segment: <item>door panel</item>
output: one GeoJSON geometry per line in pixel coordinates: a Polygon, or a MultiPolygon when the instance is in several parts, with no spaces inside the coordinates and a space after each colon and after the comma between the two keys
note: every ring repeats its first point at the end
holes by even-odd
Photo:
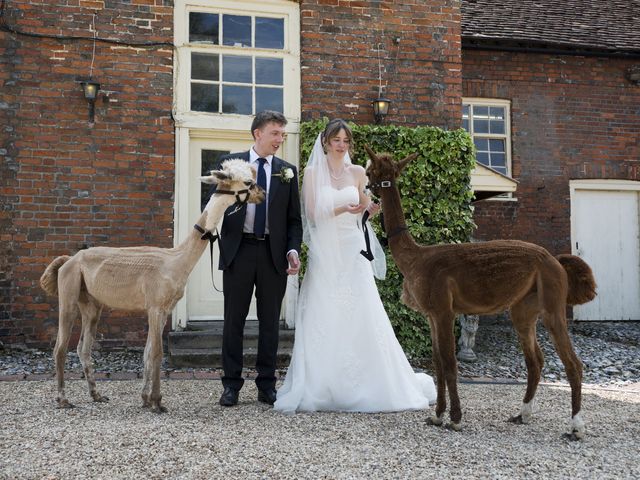
{"type": "MultiPolygon", "coordinates": [[[[189,216],[195,220],[199,217],[201,210],[201,198],[209,191],[210,185],[205,185],[198,181],[198,176],[208,174],[219,157],[230,152],[247,151],[253,143],[250,136],[245,140],[224,140],[192,139],[190,143],[189,182],[189,216]]],[[[195,267],[189,278],[187,285],[187,312],[189,321],[223,319],[223,294],[213,289],[211,274],[211,260],[208,247],[195,267]]],[[[216,287],[222,291],[222,271],[218,270],[218,259],[219,251],[217,242],[213,249],[213,275],[216,287]]],[[[256,318],[254,298],[249,313],[249,318],[256,318]]]]}
{"type": "Polygon", "coordinates": [[[572,202],[572,217],[574,224],[573,251],[591,266],[598,286],[596,299],[586,304],[574,307],[574,319],[579,320],[640,320],[640,211],[639,204],[640,194],[636,191],[590,190],[576,189],[572,202]]]}

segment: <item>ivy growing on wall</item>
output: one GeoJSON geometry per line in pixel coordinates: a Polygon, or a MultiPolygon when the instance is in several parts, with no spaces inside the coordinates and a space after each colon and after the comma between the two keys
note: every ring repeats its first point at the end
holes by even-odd
{"type": "MultiPolygon", "coordinates": [[[[465,130],[446,131],[435,127],[421,127],[413,128],[389,125],[357,125],[352,126],[354,137],[352,161],[365,167],[368,157],[364,149],[366,143],[376,152],[391,152],[398,161],[411,153],[419,152],[419,157],[408,165],[398,181],[406,221],[410,232],[418,243],[426,244],[449,243],[468,241],[473,228],[471,201],[473,193],[470,187],[470,174],[475,164],[472,140],[465,130]]],[[[397,336],[407,355],[412,358],[425,357],[431,353],[431,342],[428,323],[421,315],[402,304],[400,300],[403,279],[387,249],[387,276],[385,280],[377,281],[379,292],[397,336]]],[[[324,129],[327,119],[302,123],[300,140],[301,160],[300,170],[304,169],[318,134],[324,129]]],[[[382,231],[378,216],[372,222],[380,238],[382,231]]]]}

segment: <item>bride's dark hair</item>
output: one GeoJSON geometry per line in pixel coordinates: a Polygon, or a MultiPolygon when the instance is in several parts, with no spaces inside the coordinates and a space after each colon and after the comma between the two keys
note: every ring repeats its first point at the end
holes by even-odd
{"type": "Polygon", "coordinates": [[[330,121],[326,126],[321,136],[321,141],[326,154],[326,143],[332,138],[338,135],[339,131],[343,129],[349,141],[349,154],[352,155],[353,138],[353,134],[347,122],[339,118],[337,118],[330,121]]]}

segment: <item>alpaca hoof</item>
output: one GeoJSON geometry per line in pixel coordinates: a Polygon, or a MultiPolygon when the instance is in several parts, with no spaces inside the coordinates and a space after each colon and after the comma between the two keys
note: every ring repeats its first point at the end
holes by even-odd
{"type": "Polygon", "coordinates": [[[462,430],[462,426],[461,423],[456,423],[450,422],[444,427],[448,430],[458,432],[462,430]]]}
{"type": "Polygon", "coordinates": [[[165,407],[161,405],[156,405],[152,407],[152,411],[159,414],[168,412],[168,409],[165,407]]]}
{"type": "Polygon", "coordinates": [[[443,420],[442,416],[439,417],[434,415],[427,419],[427,424],[429,425],[438,426],[442,426],[443,424],[443,420]]]}
{"type": "Polygon", "coordinates": [[[109,402],[109,397],[98,394],[95,394],[93,397],[93,401],[96,402],[101,403],[105,403],[109,402]]]}
{"type": "Polygon", "coordinates": [[[524,424],[526,423],[523,418],[522,415],[516,415],[518,416],[514,416],[510,417],[508,421],[515,424],[524,424]]]}
{"type": "Polygon", "coordinates": [[[575,430],[570,433],[565,433],[561,436],[564,438],[571,441],[579,441],[583,439],[585,435],[585,432],[582,432],[575,430]]]}
{"type": "Polygon", "coordinates": [[[67,400],[66,399],[64,400],[58,400],[58,404],[57,408],[60,409],[70,409],[75,408],[75,405],[74,405],[67,400]]]}
{"type": "Polygon", "coordinates": [[[566,438],[573,441],[581,440],[585,437],[586,433],[586,425],[579,412],[577,414],[572,417],[571,424],[571,429],[569,433],[565,433],[564,436],[566,438]]]}

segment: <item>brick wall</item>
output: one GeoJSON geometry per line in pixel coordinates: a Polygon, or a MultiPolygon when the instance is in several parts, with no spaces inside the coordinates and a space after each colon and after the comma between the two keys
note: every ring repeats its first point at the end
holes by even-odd
{"type": "Polygon", "coordinates": [[[381,58],[383,94],[393,101],[386,122],[407,126],[432,125],[447,128],[458,128],[460,124],[460,106],[461,84],[460,19],[459,2],[454,0],[397,0],[383,1],[317,0],[301,0],[301,20],[302,112],[303,120],[325,117],[340,117],[360,123],[373,123],[371,101],[377,97],[379,84],[378,63],[378,48],[381,58]]]}
{"type": "MultiPolygon", "coordinates": [[[[0,112],[2,123],[0,166],[2,207],[0,211],[0,340],[10,343],[21,342],[36,346],[51,345],[57,328],[57,300],[45,297],[37,282],[46,265],[59,254],[72,254],[83,247],[101,245],[124,246],[146,244],[171,247],[174,180],[174,139],[171,115],[172,93],[172,0],[88,1],[7,1],[5,23],[23,31],[49,35],[93,37],[90,27],[94,13],[97,36],[124,42],[169,42],[168,46],[133,47],[97,41],[92,76],[103,85],[96,107],[95,124],[87,122],[88,105],[76,80],[89,75],[92,61],[93,41],[39,38],[0,31],[0,112]]],[[[108,343],[141,344],[145,339],[145,316],[105,311],[98,336],[108,343]]]]}
{"type": "Polygon", "coordinates": [[[479,227],[473,236],[479,239],[512,238],[539,243],[555,253],[570,253],[570,216],[569,179],[619,179],[640,180],[640,87],[632,84],[625,78],[625,70],[638,61],[608,58],[463,50],[463,95],[467,97],[482,97],[512,100],[512,145],[513,175],[520,183],[516,194],[517,202],[482,201],[477,203],[474,218],[479,227]]]}

